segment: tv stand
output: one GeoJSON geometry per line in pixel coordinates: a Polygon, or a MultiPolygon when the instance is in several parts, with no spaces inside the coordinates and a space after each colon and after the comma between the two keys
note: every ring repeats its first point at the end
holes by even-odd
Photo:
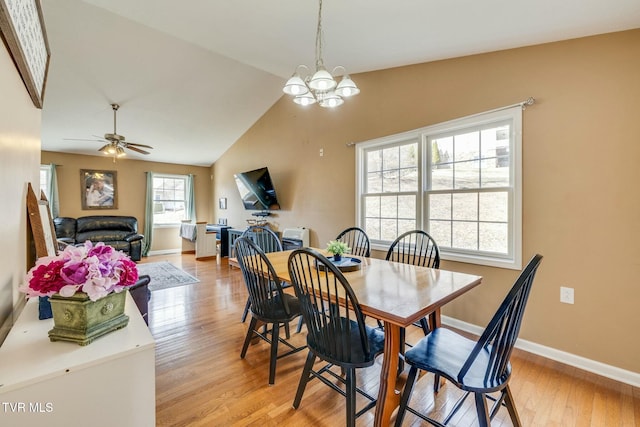
{"type": "Polygon", "coordinates": [[[261,212],[256,212],[252,213],[252,216],[261,217],[271,216],[270,215],[272,214],[268,211],[259,211],[261,212]]]}

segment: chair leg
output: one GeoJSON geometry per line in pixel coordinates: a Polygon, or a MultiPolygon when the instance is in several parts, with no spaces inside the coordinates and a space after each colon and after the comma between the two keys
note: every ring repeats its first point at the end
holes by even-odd
{"type": "Polygon", "coordinates": [[[250,300],[248,297],[247,299],[243,313],[241,320],[242,323],[244,323],[248,314],[250,307],[250,300]]]}
{"type": "Polygon", "coordinates": [[[475,402],[479,425],[481,427],[490,427],[491,423],[490,419],[489,412],[485,396],[481,393],[474,393],[475,402]]]}
{"type": "Polygon", "coordinates": [[[309,350],[307,357],[301,376],[299,384],[293,404],[293,408],[296,409],[299,407],[307,382],[311,379],[310,373],[313,366],[315,362],[316,356],[309,350]]]}
{"type": "Polygon", "coordinates": [[[346,383],[345,381],[346,389],[345,391],[346,397],[347,424],[346,422],[347,427],[355,427],[355,421],[356,389],[356,380],[354,374],[355,368],[350,368],[346,370],[346,383]]]}
{"type": "Polygon", "coordinates": [[[439,374],[435,374],[434,379],[434,393],[438,393],[440,389],[440,385],[441,381],[440,376],[439,374]]]}
{"type": "Polygon", "coordinates": [[[241,358],[244,358],[246,354],[249,345],[253,336],[254,331],[257,324],[257,319],[254,317],[252,317],[247,333],[241,353],[241,358]]]}
{"type": "Polygon", "coordinates": [[[505,404],[509,413],[512,423],[514,427],[521,427],[521,423],[509,386],[507,385],[503,393],[505,394],[504,398],[505,404]]]}
{"type": "Polygon", "coordinates": [[[285,332],[285,336],[288,341],[290,338],[290,327],[289,322],[285,322],[284,324],[285,332]]]}
{"type": "Polygon", "coordinates": [[[269,381],[269,385],[273,385],[275,381],[276,369],[277,356],[277,352],[279,337],[279,323],[275,322],[277,323],[273,323],[272,330],[271,346],[270,363],[269,381]]]}
{"type": "Polygon", "coordinates": [[[395,427],[400,427],[404,418],[406,411],[416,379],[418,369],[412,366],[409,372],[405,386],[402,394],[400,403],[398,411],[396,417],[395,427]]]}
{"type": "Polygon", "coordinates": [[[296,331],[296,333],[300,333],[303,325],[304,324],[304,320],[302,316],[299,319],[298,325],[296,331]]]}

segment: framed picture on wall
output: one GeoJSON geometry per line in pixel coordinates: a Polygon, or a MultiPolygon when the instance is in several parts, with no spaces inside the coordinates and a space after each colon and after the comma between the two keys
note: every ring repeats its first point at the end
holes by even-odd
{"type": "Polygon", "coordinates": [[[118,193],[117,182],[117,171],[91,170],[80,170],[81,180],[81,198],[83,210],[100,209],[117,209],[117,197],[118,193]]]}
{"type": "Polygon", "coordinates": [[[32,100],[36,108],[42,108],[50,57],[50,51],[48,43],[40,0],[0,0],[0,30],[32,100]]]}

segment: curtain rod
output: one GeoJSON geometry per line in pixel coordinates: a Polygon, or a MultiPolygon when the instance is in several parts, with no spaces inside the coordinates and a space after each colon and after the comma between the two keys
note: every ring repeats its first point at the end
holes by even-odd
{"type": "Polygon", "coordinates": [[[531,97],[530,97],[525,100],[521,102],[517,103],[507,106],[501,107],[481,113],[479,114],[482,114],[499,111],[512,108],[518,106],[522,107],[522,110],[526,110],[527,106],[530,106],[535,104],[535,98],[531,97]]]}
{"type": "MultiPolygon", "coordinates": [[[[535,105],[535,97],[530,97],[525,100],[511,105],[501,107],[491,110],[485,111],[481,113],[477,113],[466,117],[471,117],[479,114],[483,114],[495,112],[504,110],[519,106],[521,107],[523,111],[529,106],[535,105]]],[[[349,142],[345,144],[348,147],[352,147],[357,144],[354,142],[349,142]]]]}

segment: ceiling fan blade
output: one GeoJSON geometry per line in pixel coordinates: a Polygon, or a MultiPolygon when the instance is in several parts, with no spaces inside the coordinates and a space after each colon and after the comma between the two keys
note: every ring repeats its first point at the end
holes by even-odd
{"type": "Polygon", "coordinates": [[[134,151],[138,152],[142,154],[151,154],[148,152],[135,147],[129,145],[125,147],[127,148],[134,151]]]}
{"type": "Polygon", "coordinates": [[[127,142],[126,141],[126,145],[129,146],[133,146],[142,147],[146,148],[153,149],[153,147],[148,145],[135,143],[127,142]]]}
{"type": "Polygon", "coordinates": [[[94,139],[76,138],[63,138],[63,140],[74,141],[83,141],[96,142],[94,141],[103,142],[109,142],[103,139],[94,139]]]}

